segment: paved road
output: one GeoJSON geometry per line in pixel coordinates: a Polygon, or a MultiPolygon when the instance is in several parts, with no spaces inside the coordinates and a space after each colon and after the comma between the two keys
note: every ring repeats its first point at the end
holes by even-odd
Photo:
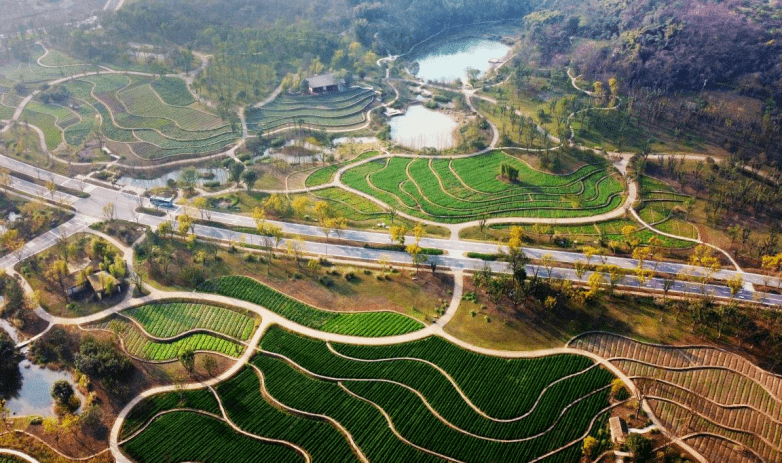
{"type": "MultiPolygon", "coordinates": [[[[138,196],[104,187],[88,184],[84,190],[90,194],[90,198],[80,198],[58,194],[65,198],[79,212],[82,219],[103,220],[102,209],[109,203],[114,204],[117,218],[135,222],[137,218],[140,223],[154,227],[166,220],[173,220],[178,212],[178,208],[171,210],[166,217],[160,217],[133,213],[140,203],[138,196]]],[[[457,269],[478,269],[483,267],[483,261],[463,257],[466,252],[497,253],[498,244],[448,239],[424,238],[420,243],[422,247],[442,249],[448,254],[438,259],[441,263],[457,269]]],[[[334,256],[367,259],[376,259],[385,254],[394,262],[409,262],[409,257],[404,253],[395,253],[348,246],[338,246],[329,244],[327,253],[334,256]]],[[[0,156],[0,166],[52,181],[58,184],[74,188],[77,181],[61,175],[52,173],[4,156],[0,156]]],[[[583,253],[535,248],[524,248],[527,255],[536,260],[548,253],[553,261],[562,264],[572,264],[578,261],[588,261],[583,253]]],[[[203,237],[238,240],[243,236],[248,243],[260,244],[260,238],[254,235],[245,235],[214,227],[196,226],[196,234],[203,237]]],[[[352,230],[344,230],[339,238],[363,243],[391,243],[388,234],[379,232],[352,230]]],[[[691,273],[705,275],[705,270],[679,263],[645,261],[644,267],[671,274],[691,273]]],[[[285,233],[307,237],[325,237],[317,225],[300,224],[270,221],[282,228],[285,233]]],[[[215,212],[210,213],[211,220],[229,225],[235,225],[254,228],[255,224],[251,217],[215,212]]],[[[633,259],[611,256],[592,257],[591,263],[613,264],[626,269],[637,268],[638,262],[633,259]]],[[[773,286],[779,285],[778,279],[754,273],[741,273],[744,282],[761,285],[769,283],[773,286]]],[[[712,278],[725,281],[739,272],[725,269],[715,273],[712,278]]],[[[318,243],[307,243],[307,251],[312,252],[326,253],[326,246],[318,243]]],[[[31,194],[39,194],[42,188],[28,182],[25,186],[31,194]]],[[[780,296],[768,295],[763,298],[773,304],[782,303],[780,296]]],[[[716,294],[725,294],[727,287],[714,287],[719,289],[716,294]]],[[[753,299],[750,295],[742,293],[738,295],[743,299],[753,299]]],[[[26,182],[15,179],[22,186],[26,182]]]]}

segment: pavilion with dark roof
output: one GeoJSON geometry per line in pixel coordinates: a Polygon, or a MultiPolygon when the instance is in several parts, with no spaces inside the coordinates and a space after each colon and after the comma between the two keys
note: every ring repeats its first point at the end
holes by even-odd
{"type": "Polygon", "coordinates": [[[338,78],[334,72],[325,74],[314,76],[307,79],[310,91],[313,94],[320,94],[341,91],[345,89],[345,83],[344,79],[338,78]]]}

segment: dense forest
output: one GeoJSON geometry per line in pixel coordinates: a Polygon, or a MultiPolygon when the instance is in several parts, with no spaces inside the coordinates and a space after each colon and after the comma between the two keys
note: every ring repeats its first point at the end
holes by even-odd
{"type": "Polygon", "coordinates": [[[539,46],[542,62],[547,64],[570,57],[586,74],[596,77],[614,75],[628,86],[641,86],[657,90],[700,90],[704,88],[724,89],[737,87],[746,94],[765,97],[782,95],[782,70],[779,59],[782,48],[778,40],[782,21],[778,8],[765,1],[726,0],[722,1],[686,0],[671,2],[656,0],[633,0],[625,2],[613,0],[557,0],[544,10],[539,10],[526,18],[526,25],[533,40],[539,46]]]}

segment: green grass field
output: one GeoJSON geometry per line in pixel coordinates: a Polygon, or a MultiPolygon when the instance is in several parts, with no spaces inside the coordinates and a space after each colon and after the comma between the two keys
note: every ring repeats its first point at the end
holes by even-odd
{"type": "MultiPolygon", "coordinates": [[[[605,425],[609,386],[613,376],[584,356],[562,355],[528,359],[509,359],[489,357],[466,351],[435,336],[412,343],[384,346],[331,345],[294,334],[273,326],[262,339],[261,350],[237,376],[215,387],[229,417],[240,428],[255,435],[290,442],[303,448],[315,462],[358,462],[346,440],[324,416],[340,424],[369,461],[395,462],[456,460],[465,461],[529,461],[550,453],[543,461],[562,463],[578,460],[582,438],[605,425]],[[399,436],[391,431],[390,422],[399,436]]],[[[173,394],[149,398],[132,411],[122,433],[128,435],[161,411],[189,407],[210,411],[215,405],[208,395],[191,393],[182,399],[173,394]]],[[[164,434],[179,434],[180,421],[161,421],[165,414],[123,447],[140,461],[155,461],[149,429],[164,434]]],[[[206,450],[200,439],[177,450],[189,456],[206,450]]],[[[205,424],[193,422],[196,435],[205,424]]]]}
{"type": "Polygon", "coordinates": [[[622,203],[622,185],[601,166],[585,166],[567,175],[554,175],[534,170],[526,164],[501,152],[495,151],[484,155],[450,160],[421,158],[415,159],[398,157],[375,161],[352,168],[344,173],[342,180],[346,185],[373,196],[388,204],[414,216],[447,223],[455,223],[479,219],[483,214],[492,217],[585,217],[611,211],[622,203]],[[510,183],[498,179],[501,163],[508,163],[519,170],[518,182],[510,183]]]}
{"type": "Polygon", "coordinates": [[[199,291],[214,293],[260,305],[293,321],[302,325],[324,331],[354,336],[373,337],[391,336],[416,331],[423,328],[422,324],[416,320],[401,314],[390,312],[342,313],[327,311],[315,308],[276,291],[248,277],[236,276],[228,276],[205,282],[199,287],[199,291]]]}

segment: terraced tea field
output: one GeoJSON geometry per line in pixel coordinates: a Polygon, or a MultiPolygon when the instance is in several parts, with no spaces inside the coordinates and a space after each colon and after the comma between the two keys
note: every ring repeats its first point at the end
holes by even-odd
{"type": "Polygon", "coordinates": [[[641,218],[654,227],[663,232],[687,238],[694,239],[698,237],[698,230],[691,224],[686,222],[683,210],[685,202],[689,197],[675,192],[673,188],[663,182],[648,176],[641,176],[639,181],[642,202],[638,212],[641,218]]]}
{"type": "Polygon", "coordinates": [[[556,218],[593,216],[619,208],[623,200],[623,185],[603,167],[587,165],[567,175],[554,175],[534,170],[529,165],[498,151],[466,158],[447,159],[394,157],[362,164],[346,171],[341,179],[345,185],[372,196],[387,204],[411,215],[439,222],[454,223],[476,220],[485,215],[492,217],[537,217],[556,218]],[[519,170],[518,181],[511,183],[499,179],[500,167],[505,162],[519,170]]]}
{"type": "Polygon", "coordinates": [[[66,146],[78,147],[87,140],[99,120],[99,129],[110,146],[121,146],[120,153],[147,160],[187,157],[218,152],[235,141],[240,135],[240,128],[236,127],[235,133],[228,124],[195,101],[182,79],[167,77],[162,80],[142,76],[107,73],[79,78],[64,84],[72,95],[64,105],[44,104],[37,100],[30,103],[23,114],[23,119],[38,127],[44,132],[47,147],[51,152],[66,146]]]}
{"type": "Polygon", "coordinates": [[[765,371],[738,355],[710,347],[674,347],[646,344],[616,335],[605,333],[584,335],[570,342],[570,346],[587,350],[609,359],[633,380],[646,397],[655,413],[669,430],[693,445],[710,461],[782,461],[782,378],[765,371]]]}
{"type": "MultiPolygon", "coordinates": [[[[582,439],[605,423],[611,374],[583,356],[564,355],[525,359],[508,359],[489,357],[465,351],[435,336],[417,342],[380,347],[333,344],[312,340],[273,326],[262,339],[261,350],[241,372],[215,389],[229,420],[254,439],[277,441],[282,449],[300,449],[314,462],[505,461],[577,462],[582,439]]],[[[232,431],[216,437],[211,430],[221,424],[215,413],[215,402],[204,393],[191,393],[182,401],[172,393],[148,399],[131,412],[123,427],[123,448],[139,462],[160,461],[155,436],[180,435],[185,431],[174,429],[197,410],[213,419],[194,421],[187,433],[191,436],[210,435],[209,442],[199,437],[180,441],[181,452],[191,459],[198,455],[213,455],[214,449],[235,442],[241,435],[232,431]]],[[[250,439],[234,444],[247,448],[250,439]]]]}
{"type": "Polygon", "coordinates": [[[146,305],[126,310],[118,315],[89,326],[90,329],[110,330],[120,336],[124,348],[130,355],[139,359],[156,362],[174,360],[185,350],[216,352],[228,356],[239,356],[244,349],[242,345],[232,340],[247,341],[261,320],[257,315],[224,308],[200,304],[178,303],[162,303],[146,305]]]}
{"type": "Polygon", "coordinates": [[[423,324],[407,316],[392,312],[375,312],[341,313],[323,310],[310,306],[277,291],[250,278],[241,276],[228,276],[205,282],[199,287],[199,291],[214,293],[260,305],[293,321],[305,326],[323,331],[355,336],[374,337],[390,336],[408,333],[422,329],[423,324]]]}
{"type": "Polygon", "coordinates": [[[269,131],[285,127],[294,127],[300,124],[324,128],[350,128],[366,122],[366,113],[375,98],[374,92],[369,89],[355,87],[343,92],[324,95],[282,95],[261,108],[248,108],[246,115],[248,128],[252,133],[260,130],[269,131]]]}

